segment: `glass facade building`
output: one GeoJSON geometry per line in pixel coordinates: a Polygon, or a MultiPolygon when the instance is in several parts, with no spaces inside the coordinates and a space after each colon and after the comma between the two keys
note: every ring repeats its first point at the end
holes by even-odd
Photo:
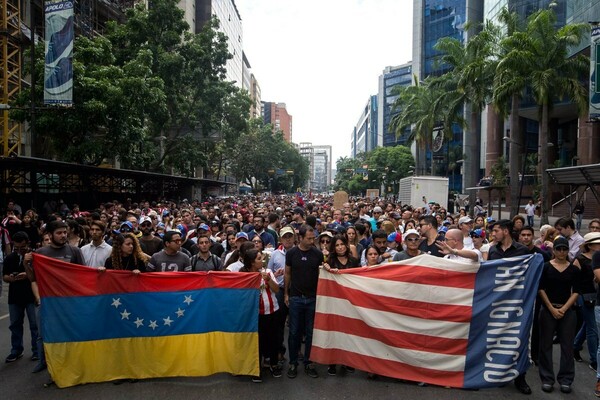
{"type": "Polygon", "coordinates": [[[464,27],[467,19],[466,10],[466,0],[428,0],[424,2],[422,20],[423,18],[423,41],[421,79],[431,75],[440,75],[448,71],[448,67],[437,63],[437,59],[440,53],[433,48],[438,40],[445,37],[449,37],[461,40],[465,40],[464,33],[465,35],[464,27]]]}
{"type": "Polygon", "coordinates": [[[351,134],[351,148],[350,157],[355,158],[357,154],[374,150],[377,147],[381,145],[378,141],[378,126],[377,121],[378,115],[377,110],[378,104],[377,100],[379,96],[373,95],[369,99],[362,111],[359,119],[351,134]]]}
{"type": "Polygon", "coordinates": [[[379,79],[378,110],[378,125],[377,129],[382,139],[382,146],[395,146],[401,144],[406,144],[406,134],[397,137],[394,131],[389,128],[390,123],[393,117],[398,114],[401,110],[394,110],[393,105],[398,96],[394,94],[394,87],[399,86],[408,86],[412,84],[413,78],[412,62],[394,67],[386,67],[379,79]]]}

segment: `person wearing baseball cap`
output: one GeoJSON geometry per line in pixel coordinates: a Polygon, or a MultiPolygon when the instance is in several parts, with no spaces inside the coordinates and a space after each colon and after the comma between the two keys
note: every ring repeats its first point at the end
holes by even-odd
{"type": "Polygon", "coordinates": [[[287,251],[294,247],[295,243],[295,230],[290,226],[284,226],[279,232],[279,238],[280,244],[278,248],[272,252],[268,262],[267,268],[273,272],[280,290],[276,295],[279,306],[279,310],[276,318],[278,354],[279,360],[283,360],[286,352],[286,347],[284,343],[285,326],[289,310],[284,301],[284,292],[285,294],[284,282],[286,255],[287,251]]]}
{"type": "Polygon", "coordinates": [[[468,216],[464,216],[459,219],[458,223],[458,227],[463,234],[463,244],[465,249],[470,250],[475,249],[470,233],[473,228],[473,219],[468,216]]]}
{"type": "Polygon", "coordinates": [[[569,241],[560,235],[553,243],[554,259],[545,263],[539,285],[539,295],[542,300],[542,305],[539,316],[539,373],[543,391],[552,392],[555,380],[558,380],[561,392],[570,393],[575,374],[573,346],[576,330],[577,317],[573,307],[581,291],[581,273],[578,267],[569,261],[569,241]],[[554,332],[556,332],[560,341],[561,357],[558,375],[555,377],[552,357],[554,332]]]}
{"type": "Polygon", "coordinates": [[[404,234],[401,241],[405,244],[406,248],[405,250],[401,251],[394,255],[393,261],[402,261],[407,260],[416,256],[423,254],[423,252],[419,248],[420,240],[420,236],[419,232],[415,229],[408,229],[404,234]]]}
{"type": "MultiPolygon", "coordinates": [[[[390,257],[389,261],[392,261],[394,256],[400,251],[398,250],[399,246],[401,246],[402,242],[402,235],[397,232],[393,232],[388,235],[387,240],[387,246],[386,253],[389,253],[391,258],[390,257]]],[[[399,248],[402,249],[401,247],[399,248]]]]}

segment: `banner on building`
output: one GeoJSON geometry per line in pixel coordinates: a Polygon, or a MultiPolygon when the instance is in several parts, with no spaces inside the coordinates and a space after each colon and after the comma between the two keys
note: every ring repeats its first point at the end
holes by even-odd
{"type": "Polygon", "coordinates": [[[419,256],[406,261],[387,264],[371,268],[354,268],[335,274],[322,270],[320,274],[311,355],[311,360],[323,364],[342,364],[383,376],[458,388],[481,388],[505,385],[527,370],[529,363],[529,339],[538,284],[542,272],[543,258],[538,254],[480,263],[461,263],[428,255],[419,256]]]}
{"type": "Polygon", "coordinates": [[[206,272],[181,272],[134,274],[128,271],[99,271],[34,254],[34,266],[42,300],[41,309],[41,326],[49,372],[58,387],[120,379],[136,379],[181,376],[206,376],[225,371],[237,375],[259,375],[258,347],[258,318],[260,275],[253,273],[206,272]]]}
{"type": "Polygon", "coordinates": [[[589,102],[589,113],[590,119],[600,119],[600,70],[599,72],[600,64],[600,24],[595,23],[591,25],[591,49],[590,64],[591,62],[590,71],[591,74],[590,79],[589,102]]]}
{"type": "Polygon", "coordinates": [[[44,104],[64,104],[69,105],[73,103],[72,91],[73,87],[73,66],[72,62],[74,35],[74,0],[46,0],[45,5],[45,63],[44,86],[44,104]]]}

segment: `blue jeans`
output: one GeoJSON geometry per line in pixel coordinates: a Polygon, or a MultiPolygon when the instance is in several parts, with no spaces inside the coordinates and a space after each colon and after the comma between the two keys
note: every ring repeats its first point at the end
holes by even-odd
{"type": "Polygon", "coordinates": [[[576,214],[576,229],[578,232],[581,228],[583,217],[583,213],[579,214],[576,214]]]}
{"type": "Polygon", "coordinates": [[[531,216],[527,215],[527,222],[528,226],[533,227],[534,225],[534,216],[531,216]]]}
{"type": "MultiPolygon", "coordinates": [[[[597,331],[600,331],[600,305],[599,307],[598,305],[594,307],[594,309],[596,324],[597,331]]],[[[598,346],[598,349],[596,357],[597,360],[600,359],[600,350],[600,346],[598,346]]],[[[600,379],[600,369],[597,369],[597,379],[600,379]]]]}
{"type": "Polygon", "coordinates": [[[596,324],[596,319],[594,315],[596,307],[584,304],[583,297],[580,295],[577,300],[578,303],[581,307],[583,319],[583,323],[574,340],[574,350],[581,351],[583,347],[583,343],[587,338],[587,346],[590,357],[590,363],[594,364],[597,362],[598,342],[598,336],[596,324]]]}
{"type": "Polygon", "coordinates": [[[302,334],[305,333],[305,340],[304,363],[306,365],[310,364],[310,356],[315,315],[316,301],[315,297],[294,296],[289,298],[289,338],[288,343],[289,351],[290,365],[298,365],[298,353],[300,349],[302,341],[302,334]]]}
{"type": "Polygon", "coordinates": [[[26,305],[16,304],[9,304],[9,311],[10,323],[9,328],[11,332],[11,354],[20,355],[24,350],[23,342],[24,328],[24,318],[26,313],[27,315],[31,336],[31,349],[34,356],[38,353],[37,348],[38,326],[36,320],[34,302],[26,305]]]}

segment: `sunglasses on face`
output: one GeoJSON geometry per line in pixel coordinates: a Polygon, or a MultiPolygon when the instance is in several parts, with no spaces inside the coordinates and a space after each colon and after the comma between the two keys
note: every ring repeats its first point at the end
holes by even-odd
{"type": "Polygon", "coordinates": [[[321,240],[320,243],[325,244],[331,243],[330,242],[330,240],[321,240]]]}
{"type": "Polygon", "coordinates": [[[408,242],[416,242],[420,239],[416,238],[406,238],[408,239],[404,239],[408,242]]]}

